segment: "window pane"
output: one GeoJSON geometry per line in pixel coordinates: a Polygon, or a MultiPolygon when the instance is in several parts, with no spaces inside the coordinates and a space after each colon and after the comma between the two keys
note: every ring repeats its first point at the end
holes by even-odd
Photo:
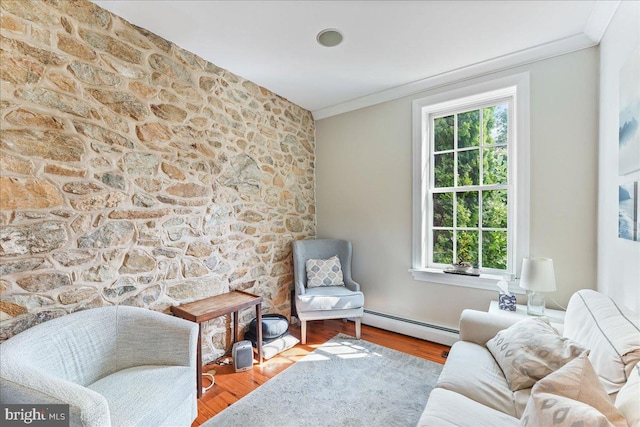
{"type": "Polygon", "coordinates": [[[483,109],[483,144],[487,145],[492,144],[508,144],[508,104],[501,104],[496,106],[490,107],[483,109]]]}
{"type": "Polygon", "coordinates": [[[476,149],[472,150],[458,152],[458,181],[457,186],[479,185],[479,150],[476,149]]]}
{"type": "Polygon", "coordinates": [[[449,264],[453,263],[453,231],[449,230],[433,230],[433,262],[436,263],[449,264]]]}
{"type": "Polygon", "coordinates": [[[483,267],[499,269],[507,269],[507,230],[504,231],[487,231],[483,232],[482,245],[483,267]]]}
{"type": "Polygon", "coordinates": [[[436,188],[451,187],[454,185],[454,153],[446,153],[442,154],[434,155],[434,179],[436,188]]]}
{"type": "Polygon", "coordinates": [[[433,226],[438,227],[453,227],[453,193],[433,193],[433,226]]]}
{"type": "Polygon", "coordinates": [[[458,148],[462,148],[478,146],[479,144],[480,122],[479,124],[480,111],[478,110],[468,112],[459,114],[458,115],[458,148]]]}
{"type": "Polygon", "coordinates": [[[454,148],[454,115],[445,117],[434,119],[434,150],[437,151],[450,150],[454,148]]]}
{"type": "Polygon", "coordinates": [[[496,147],[483,149],[483,180],[484,184],[507,184],[507,146],[500,146],[496,147]]]}
{"type": "Polygon", "coordinates": [[[456,193],[457,199],[457,227],[478,227],[479,210],[478,197],[478,192],[460,192],[456,193]]]}
{"type": "Polygon", "coordinates": [[[483,205],[482,210],[482,223],[483,227],[492,228],[507,228],[507,190],[491,190],[482,192],[482,201],[483,205]]]}
{"type": "Polygon", "coordinates": [[[478,265],[478,231],[465,231],[461,230],[457,232],[457,262],[468,262],[476,266],[478,265]]]}

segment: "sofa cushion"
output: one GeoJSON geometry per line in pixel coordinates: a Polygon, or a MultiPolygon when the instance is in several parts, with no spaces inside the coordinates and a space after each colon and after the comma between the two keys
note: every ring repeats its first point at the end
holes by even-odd
{"type": "Polygon", "coordinates": [[[198,416],[197,401],[194,396],[187,396],[183,402],[179,404],[170,416],[170,417],[164,420],[162,424],[156,427],[166,427],[187,426],[190,424],[185,421],[185,415],[190,413],[193,420],[198,416]]]}
{"type": "Polygon", "coordinates": [[[640,365],[636,364],[627,382],[617,394],[615,402],[615,406],[626,419],[630,427],[640,427],[640,365]]]}
{"type": "Polygon", "coordinates": [[[193,368],[182,366],[140,366],[119,371],[90,384],[88,388],[104,396],[108,403],[112,426],[145,426],[160,425],[182,404],[186,397],[196,393],[193,377],[189,372],[193,368]]]}
{"type": "Polygon", "coordinates": [[[583,425],[627,427],[627,422],[614,406],[590,363],[586,353],[583,354],[541,380],[533,387],[531,397],[521,420],[521,426],[570,426],[583,425]]]}
{"type": "Polygon", "coordinates": [[[307,289],[304,295],[298,295],[296,302],[296,310],[304,312],[343,309],[351,309],[363,307],[364,303],[364,297],[362,292],[354,292],[343,286],[327,286],[307,289]]]}
{"type": "Polygon", "coordinates": [[[526,389],[522,389],[517,391],[513,393],[515,402],[516,412],[516,417],[521,418],[523,414],[527,404],[530,398],[532,388],[528,388],[526,389]]]}
{"type": "Polygon", "coordinates": [[[337,255],[336,255],[328,259],[309,259],[306,261],[307,285],[305,285],[309,288],[327,286],[344,286],[343,275],[340,260],[337,255]]]}
{"type": "Polygon", "coordinates": [[[591,350],[589,358],[604,387],[610,395],[619,391],[625,383],[633,368],[640,359],[640,332],[638,315],[630,312],[615,303],[611,298],[592,290],[580,290],[573,295],[569,302],[565,319],[564,335],[591,350]]]}
{"type": "Polygon", "coordinates": [[[533,386],[536,382],[564,365],[585,351],[579,344],[561,336],[548,324],[546,319],[538,318],[527,318],[498,333],[495,337],[487,342],[487,347],[502,370],[509,385],[510,390],[515,391],[533,386]]]}
{"type": "Polygon", "coordinates": [[[515,405],[513,394],[510,390],[501,369],[487,349],[483,346],[463,341],[458,341],[452,347],[437,383],[436,387],[458,393],[479,403],[509,415],[517,416],[518,412],[515,405]]]}
{"type": "Polygon", "coordinates": [[[419,427],[484,427],[482,426],[493,427],[498,426],[503,427],[518,426],[518,419],[486,406],[455,392],[439,388],[432,390],[426,407],[417,425],[419,427]]]}

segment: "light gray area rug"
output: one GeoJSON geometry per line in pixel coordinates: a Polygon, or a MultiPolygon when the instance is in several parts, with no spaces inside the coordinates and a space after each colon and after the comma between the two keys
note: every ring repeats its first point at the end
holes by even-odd
{"type": "Polygon", "coordinates": [[[345,335],[339,334],[264,384],[205,423],[203,427],[247,426],[284,427],[321,426],[412,427],[416,425],[424,409],[431,391],[442,369],[442,365],[345,335]]]}

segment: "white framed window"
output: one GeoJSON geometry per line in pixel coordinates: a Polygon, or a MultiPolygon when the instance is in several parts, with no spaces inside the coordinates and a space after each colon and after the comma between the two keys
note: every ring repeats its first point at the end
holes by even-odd
{"type": "Polygon", "coordinates": [[[498,79],[458,87],[450,91],[415,100],[413,104],[413,255],[411,272],[416,279],[432,282],[496,290],[495,283],[498,278],[514,279],[518,277],[522,259],[529,250],[529,74],[524,73],[498,79]],[[458,261],[469,262],[480,271],[480,276],[445,275],[443,271],[458,261]]]}

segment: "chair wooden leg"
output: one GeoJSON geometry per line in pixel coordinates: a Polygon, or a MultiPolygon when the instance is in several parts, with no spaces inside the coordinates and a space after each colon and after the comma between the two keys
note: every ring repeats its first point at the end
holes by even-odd
{"type": "Polygon", "coordinates": [[[355,319],[356,338],[359,339],[361,339],[361,318],[359,317],[355,319]]]}
{"type": "Polygon", "coordinates": [[[305,345],[306,343],[306,337],[307,321],[305,320],[300,320],[301,326],[301,344],[305,345]]]}

